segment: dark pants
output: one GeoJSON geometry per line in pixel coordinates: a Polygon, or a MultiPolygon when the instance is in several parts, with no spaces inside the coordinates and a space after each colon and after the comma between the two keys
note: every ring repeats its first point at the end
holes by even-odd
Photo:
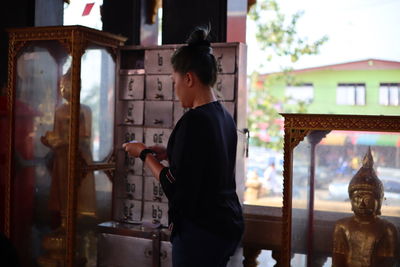
{"type": "Polygon", "coordinates": [[[239,244],[240,240],[234,241],[230,241],[216,235],[202,228],[187,220],[184,220],[181,224],[179,230],[174,235],[172,239],[172,255],[173,267],[225,267],[239,244]]]}

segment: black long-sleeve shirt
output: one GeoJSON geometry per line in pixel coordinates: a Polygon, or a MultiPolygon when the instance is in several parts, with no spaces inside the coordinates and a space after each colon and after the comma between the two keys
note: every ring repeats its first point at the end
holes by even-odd
{"type": "Polygon", "coordinates": [[[167,153],[170,167],[160,174],[160,180],[164,191],[169,201],[169,220],[173,225],[172,235],[179,230],[180,223],[183,218],[191,220],[195,224],[227,239],[239,239],[243,232],[243,221],[242,210],[236,192],[235,173],[236,151],[237,139],[236,126],[231,116],[219,102],[212,102],[190,110],[184,114],[175,127],[168,142],[167,153]]]}

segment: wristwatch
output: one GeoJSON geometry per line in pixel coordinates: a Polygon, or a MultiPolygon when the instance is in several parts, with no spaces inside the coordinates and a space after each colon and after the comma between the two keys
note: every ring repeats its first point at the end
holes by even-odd
{"type": "Polygon", "coordinates": [[[145,148],[147,149],[143,149],[140,153],[139,158],[144,162],[146,158],[147,154],[151,153],[154,157],[156,153],[153,150],[149,149],[145,148]]]}

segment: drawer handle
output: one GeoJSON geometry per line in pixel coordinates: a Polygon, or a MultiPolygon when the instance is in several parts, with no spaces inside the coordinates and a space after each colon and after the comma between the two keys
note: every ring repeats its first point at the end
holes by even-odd
{"type": "Polygon", "coordinates": [[[163,120],[159,119],[154,119],[154,124],[163,124],[163,120]]]}

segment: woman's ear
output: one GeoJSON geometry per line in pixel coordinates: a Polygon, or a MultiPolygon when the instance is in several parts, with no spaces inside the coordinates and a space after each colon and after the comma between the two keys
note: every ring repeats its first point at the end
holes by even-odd
{"type": "Polygon", "coordinates": [[[185,81],[188,87],[192,87],[194,83],[194,73],[192,72],[187,72],[185,75],[185,81]]]}

